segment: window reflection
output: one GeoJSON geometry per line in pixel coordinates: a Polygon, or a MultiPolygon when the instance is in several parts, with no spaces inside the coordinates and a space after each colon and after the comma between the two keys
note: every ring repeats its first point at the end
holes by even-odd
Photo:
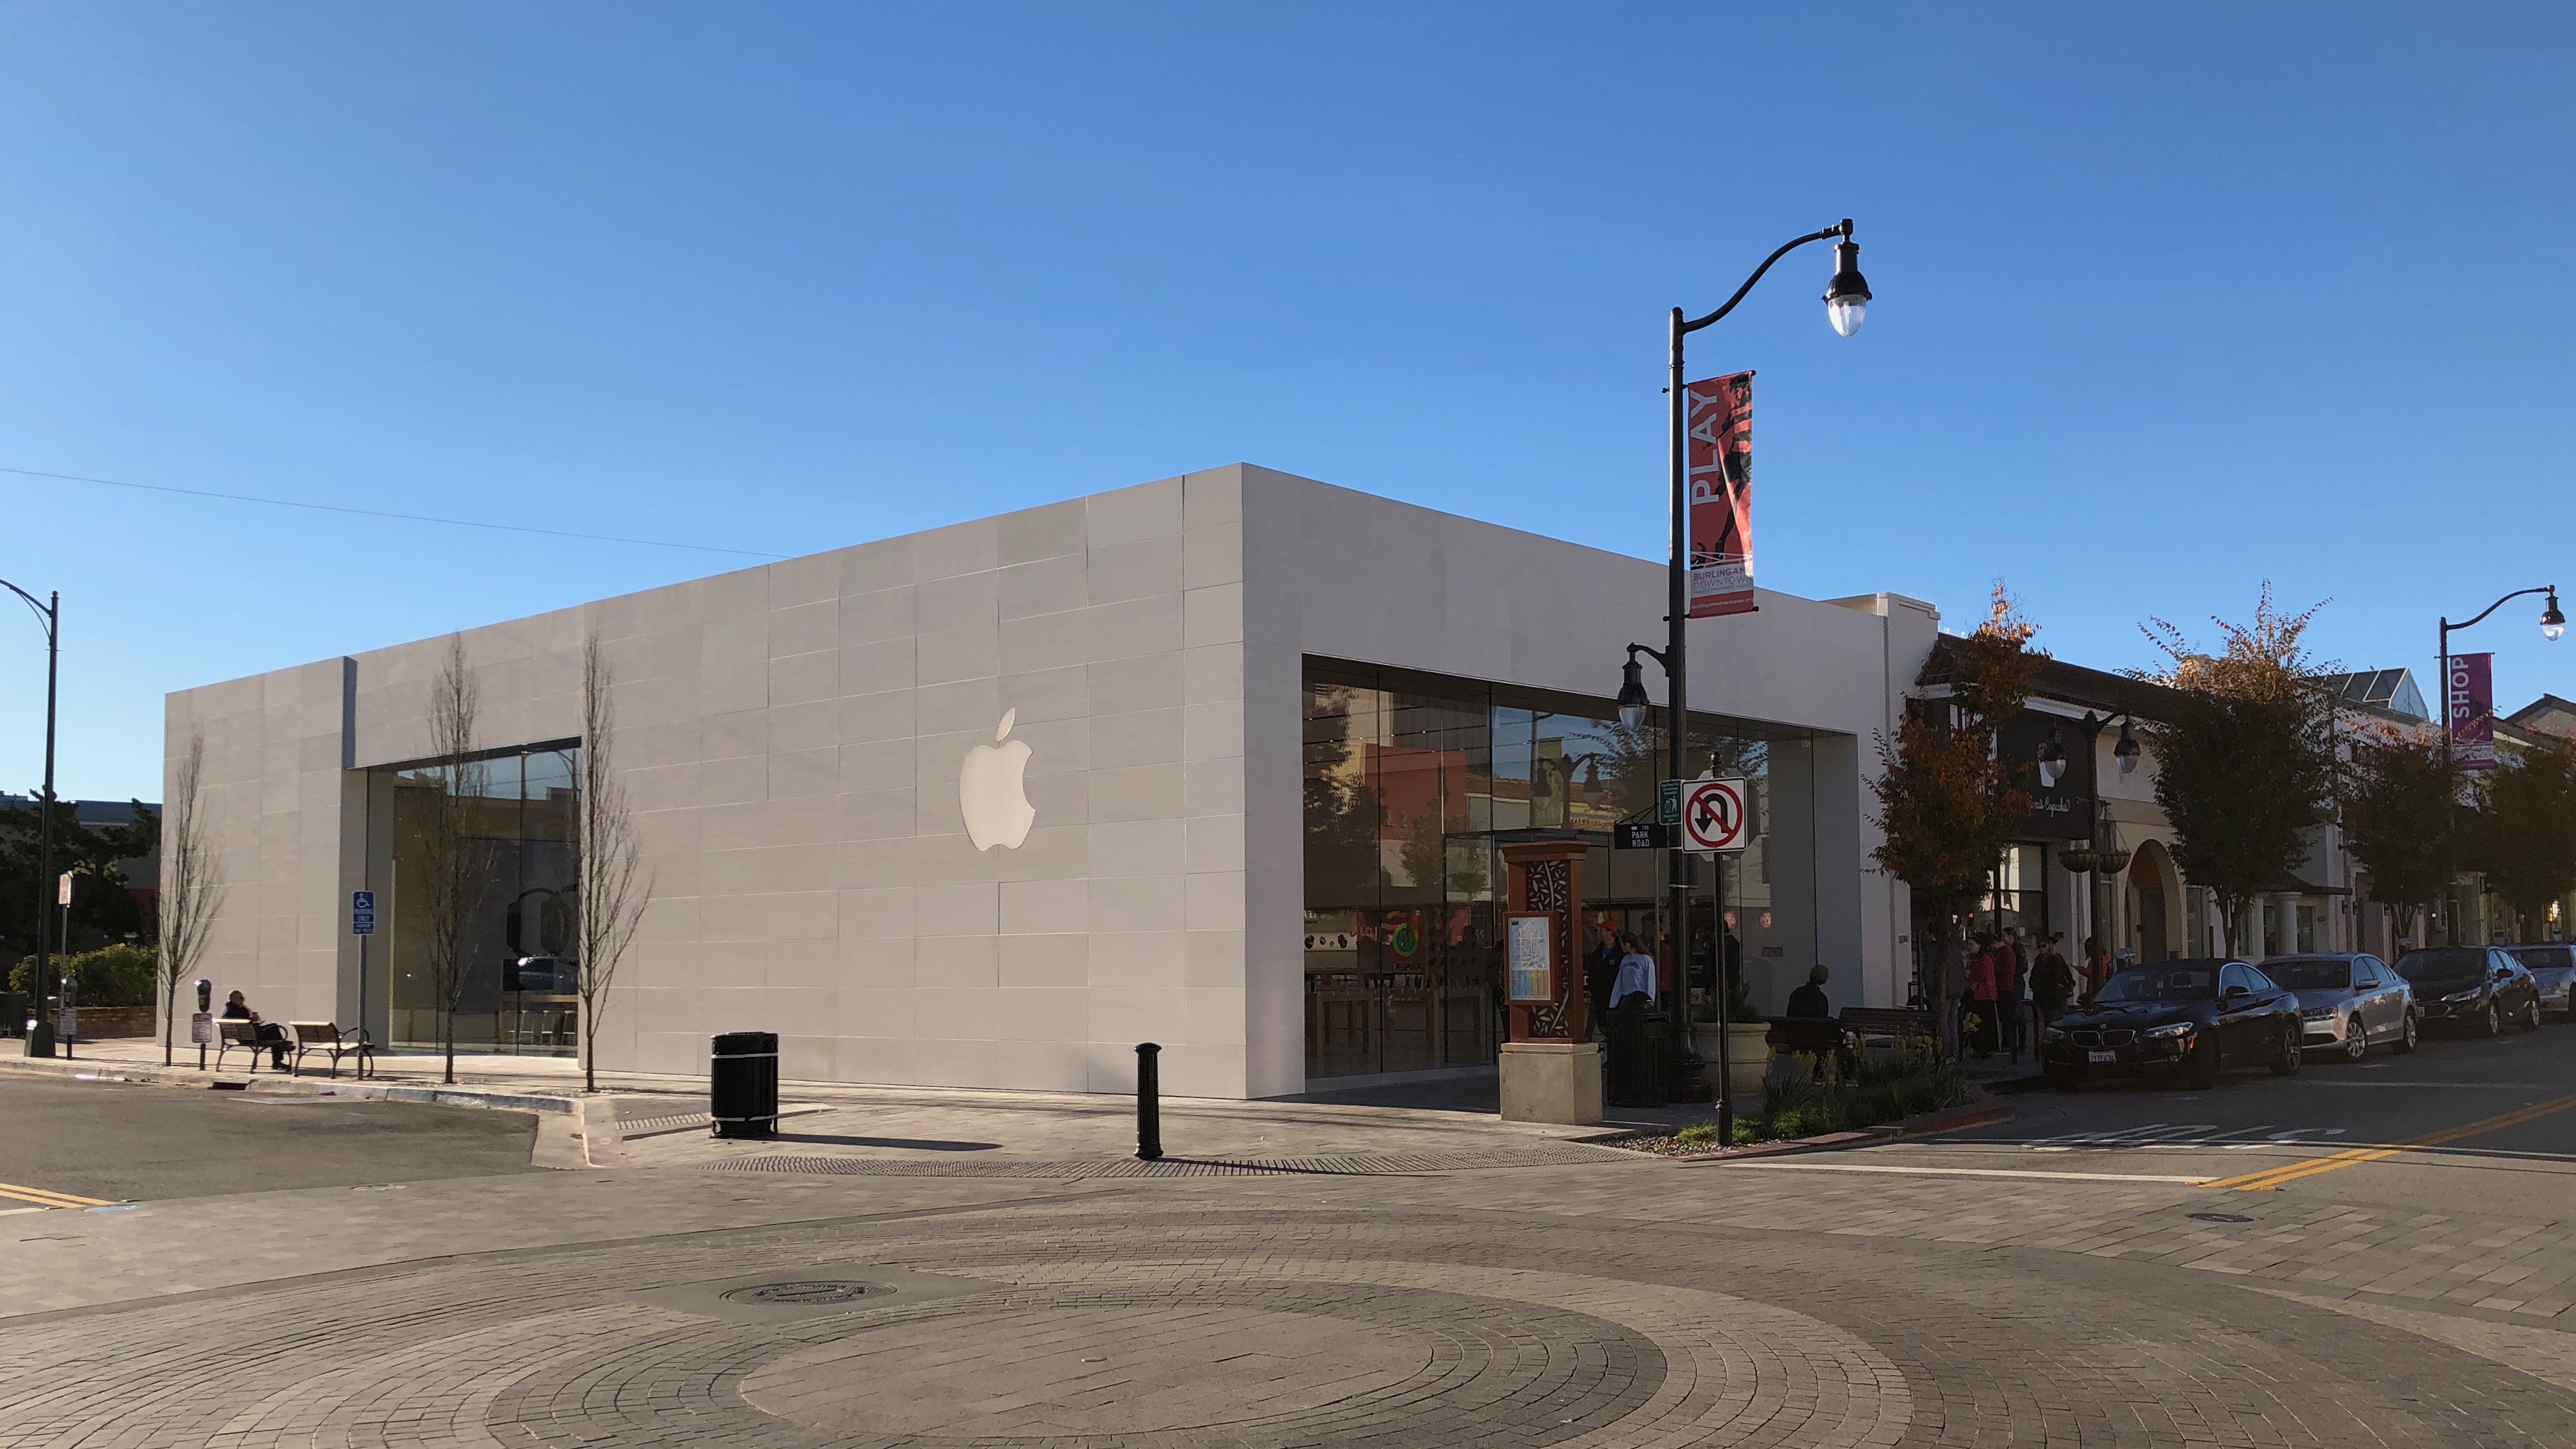
{"type": "Polygon", "coordinates": [[[430,967],[433,924],[424,908],[428,818],[439,795],[461,788],[473,797],[468,828],[468,905],[461,949],[463,978],[453,1032],[458,1051],[574,1056],[578,1049],[577,889],[572,823],[580,756],[577,744],[525,747],[483,757],[458,776],[444,765],[402,767],[371,771],[370,811],[382,824],[371,832],[370,878],[378,890],[380,930],[368,965],[372,1000],[383,1004],[386,1038],[395,1046],[435,1050],[443,1044],[441,1012],[430,967]]]}
{"type": "MultiPolygon", "coordinates": [[[[1478,683],[1309,659],[1304,689],[1305,943],[1308,1076],[1340,1077],[1492,1063],[1504,1033],[1498,923],[1506,882],[1499,841],[1521,831],[1577,832],[1597,842],[1582,871],[1589,923],[1661,940],[1662,852],[1609,850],[1613,825],[1650,816],[1664,767],[1657,724],[1629,731],[1609,702],[1528,696],[1478,683]]],[[[1776,1010],[1770,978],[1813,965],[1812,871],[1774,882],[1768,833],[1726,865],[1728,915],[1743,918],[1728,940],[1727,957],[1745,962],[1759,1002],[1776,1010]]],[[[1723,729],[1715,718],[1695,715],[1688,757],[1703,766],[1748,776],[1765,817],[1794,850],[1811,843],[1808,776],[1796,769],[1786,807],[1772,780],[1773,741],[1723,729]]],[[[1692,983],[1704,999],[1715,978],[1717,904],[1712,894],[1693,910],[1692,983]]],[[[1712,870],[1697,869],[1704,894],[1715,884],[1712,870]]]]}

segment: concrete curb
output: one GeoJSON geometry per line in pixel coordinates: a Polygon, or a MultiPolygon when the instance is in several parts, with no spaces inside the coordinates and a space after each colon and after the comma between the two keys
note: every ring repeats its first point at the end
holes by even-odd
{"type": "Polygon", "coordinates": [[[1986,1098],[1984,1091],[1973,1089],[1970,1101],[1960,1106],[1846,1132],[1741,1146],[1668,1157],[1664,1160],[1680,1165],[1710,1165],[1766,1157],[1844,1150],[2009,1120],[2014,1114],[2010,1107],[1986,1098]]]}
{"type": "Polygon", "coordinates": [[[404,1101],[439,1105],[551,1113],[576,1112],[579,1099],[526,1093],[484,1090],[466,1086],[396,1084],[340,1078],[201,1072],[191,1068],[139,1068],[112,1062],[0,1057],[0,1071],[187,1089],[242,1090],[269,1093],[404,1101]]]}

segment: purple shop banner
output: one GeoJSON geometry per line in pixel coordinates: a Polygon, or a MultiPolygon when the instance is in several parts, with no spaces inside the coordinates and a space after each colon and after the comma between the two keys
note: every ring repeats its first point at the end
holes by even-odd
{"type": "Polygon", "coordinates": [[[2452,750],[2456,767],[2465,771],[2493,770],[2497,764],[2494,734],[2491,652],[2451,656],[2445,685],[2452,750]]]}

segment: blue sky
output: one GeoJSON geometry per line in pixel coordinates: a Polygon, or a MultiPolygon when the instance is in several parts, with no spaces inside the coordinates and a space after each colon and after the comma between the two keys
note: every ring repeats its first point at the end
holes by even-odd
{"type": "MultiPolygon", "coordinates": [[[[1694,374],[1757,368],[1757,537],[1764,584],[1815,596],[1895,589],[1969,620],[2002,577],[2060,656],[2112,669],[2152,661],[2138,622],[2244,616],[2267,577],[2293,606],[2329,598],[2315,642],[2348,664],[2431,667],[2435,618],[2557,576],[2569,532],[2571,11],[2559,6],[1587,6],[79,5],[0,8],[0,467],[796,554],[1242,459],[1643,556],[1661,553],[1663,318],[1715,305],[1777,241],[1852,215],[1878,302],[1858,339],[1835,339],[1818,305],[1830,255],[1800,255],[1694,348],[1694,374]]],[[[256,507],[0,474],[0,578],[67,596],[61,789],[84,796],[157,795],[163,692],[723,570],[740,559],[256,507]]],[[[43,667],[36,629],[0,627],[0,787],[38,778],[43,667]]],[[[2520,601],[2460,642],[2494,650],[2501,699],[2576,693],[2576,643],[2545,646],[2520,601]]]]}

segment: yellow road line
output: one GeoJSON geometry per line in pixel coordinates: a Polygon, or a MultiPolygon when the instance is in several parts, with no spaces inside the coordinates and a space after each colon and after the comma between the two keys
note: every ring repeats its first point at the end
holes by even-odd
{"type": "Polygon", "coordinates": [[[68,1208],[102,1206],[110,1205],[107,1201],[0,1182],[0,1197],[50,1208],[68,1208]]]}
{"type": "Polygon", "coordinates": [[[2205,1188],[2244,1191],[2270,1191],[2294,1181],[2509,1128],[2576,1107],[2576,1095],[2569,1095],[2382,1147],[2359,1148],[2202,1184],[2205,1188]]]}

